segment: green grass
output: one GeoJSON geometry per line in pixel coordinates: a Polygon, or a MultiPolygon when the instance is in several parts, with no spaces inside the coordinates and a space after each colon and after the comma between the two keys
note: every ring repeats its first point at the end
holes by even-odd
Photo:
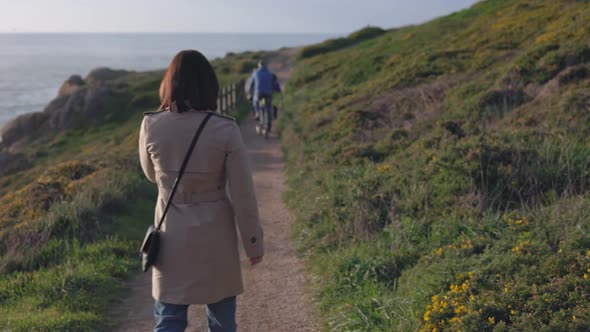
{"type": "Polygon", "coordinates": [[[82,248],[76,247],[69,248],[60,253],[69,257],[66,261],[32,273],[13,273],[2,282],[2,295],[10,300],[4,300],[0,308],[2,315],[0,326],[3,330],[28,331],[42,331],[65,330],[70,331],[101,330],[107,322],[100,313],[108,303],[124,294],[123,279],[135,270],[137,264],[135,260],[130,259],[130,253],[136,250],[134,241],[113,240],[84,245],[82,248]]]}
{"type": "MultiPolygon", "coordinates": [[[[585,22],[590,18],[590,5],[585,1],[520,0],[516,1],[483,1],[466,10],[420,25],[394,30],[350,46],[329,49],[316,56],[301,57],[293,74],[280,126],[287,159],[290,190],[285,197],[297,216],[296,241],[317,279],[317,295],[325,331],[530,331],[582,331],[590,329],[590,307],[587,300],[590,283],[589,238],[590,170],[590,106],[588,94],[590,59],[590,30],[585,22]]],[[[309,49],[322,49],[327,44],[320,44],[309,49]]]]}

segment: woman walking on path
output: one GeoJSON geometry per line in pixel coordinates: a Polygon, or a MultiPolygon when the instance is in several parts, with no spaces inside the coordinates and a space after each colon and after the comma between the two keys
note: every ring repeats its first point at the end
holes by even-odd
{"type": "MultiPolygon", "coordinates": [[[[252,265],[259,263],[264,253],[262,228],[259,223],[257,205],[246,151],[239,128],[233,119],[214,114],[206,124],[193,152],[161,229],[160,251],[152,272],[152,293],[155,303],[156,332],[183,331],[187,325],[187,309],[190,304],[206,304],[209,331],[235,331],[236,296],[243,292],[243,286],[237,245],[236,222],[241,235],[245,251],[252,265]],[[231,202],[226,195],[226,183],[231,197],[231,202]]],[[[146,114],[141,126],[139,144],[139,151],[142,169],[149,180],[157,184],[159,191],[155,214],[156,222],[160,218],[188,147],[195,132],[209,112],[217,109],[218,81],[213,69],[205,57],[199,52],[190,50],[178,53],[168,68],[160,88],[161,107],[159,111],[146,114]]]]}

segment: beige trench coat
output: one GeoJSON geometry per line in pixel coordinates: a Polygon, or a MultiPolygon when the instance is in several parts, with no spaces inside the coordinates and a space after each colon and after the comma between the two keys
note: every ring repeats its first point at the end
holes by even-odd
{"type": "MultiPolygon", "coordinates": [[[[162,227],[160,251],[157,261],[152,270],[152,296],[162,302],[176,304],[210,304],[243,292],[243,287],[237,242],[236,223],[241,235],[247,257],[258,257],[263,255],[263,232],[259,222],[257,206],[246,150],[238,125],[231,119],[214,114],[210,119],[197,143],[162,227]]],[[[159,192],[155,212],[155,224],[160,219],[170,192],[192,138],[206,113],[197,111],[181,113],[164,111],[146,114],[141,125],[139,141],[139,152],[142,169],[149,180],[157,184],[159,192]]]]}

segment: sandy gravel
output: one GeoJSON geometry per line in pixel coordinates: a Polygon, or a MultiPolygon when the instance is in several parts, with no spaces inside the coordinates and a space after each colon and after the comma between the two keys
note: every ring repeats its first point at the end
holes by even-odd
{"type": "MultiPolygon", "coordinates": [[[[243,275],[246,289],[245,293],[238,297],[238,307],[237,318],[239,331],[252,332],[300,332],[317,330],[317,323],[314,306],[307,288],[306,275],[289,238],[294,217],[282,200],[282,194],[286,191],[284,164],[278,137],[274,133],[268,140],[254,134],[254,120],[248,119],[242,126],[242,134],[249,150],[261,219],[265,232],[266,254],[262,263],[254,267],[250,267],[245,256],[242,254],[243,275]]],[[[151,331],[153,324],[150,273],[139,275],[129,283],[129,297],[123,300],[112,311],[122,323],[115,331],[151,331]]],[[[270,68],[276,73],[283,85],[289,79],[293,64],[295,49],[287,49],[278,52],[269,62],[270,68]]],[[[191,306],[189,310],[189,326],[186,331],[207,331],[205,316],[203,306],[191,306]]]]}

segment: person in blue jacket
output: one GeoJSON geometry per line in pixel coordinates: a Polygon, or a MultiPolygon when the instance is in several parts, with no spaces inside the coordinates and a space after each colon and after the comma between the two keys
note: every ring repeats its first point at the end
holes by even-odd
{"type": "Polygon", "coordinates": [[[269,133],[271,129],[272,109],[272,96],[274,89],[273,74],[267,67],[264,61],[260,61],[258,64],[258,68],[251,76],[250,90],[252,93],[252,98],[256,117],[260,121],[263,126],[266,124],[265,128],[269,133]],[[265,100],[264,109],[261,110],[261,100],[265,100]]]}

